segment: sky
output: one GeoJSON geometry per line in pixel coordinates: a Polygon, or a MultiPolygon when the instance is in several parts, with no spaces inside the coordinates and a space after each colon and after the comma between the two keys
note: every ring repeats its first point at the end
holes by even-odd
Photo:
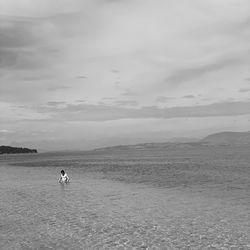
{"type": "Polygon", "coordinates": [[[122,144],[130,144],[146,142],[163,142],[175,137],[201,138],[209,134],[222,131],[250,131],[250,0],[62,0],[0,0],[0,145],[25,146],[46,150],[85,149],[122,144]]]}

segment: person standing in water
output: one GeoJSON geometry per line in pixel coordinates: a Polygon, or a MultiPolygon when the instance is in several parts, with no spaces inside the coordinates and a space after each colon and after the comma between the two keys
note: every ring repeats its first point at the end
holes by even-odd
{"type": "Polygon", "coordinates": [[[68,183],[69,182],[69,178],[67,174],[67,172],[66,174],[64,170],[61,170],[61,175],[59,181],[61,183],[68,183]]]}

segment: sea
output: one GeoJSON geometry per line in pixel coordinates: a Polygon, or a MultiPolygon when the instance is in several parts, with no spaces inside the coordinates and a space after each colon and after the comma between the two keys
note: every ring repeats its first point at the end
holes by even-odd
{"type": "Polygon", "coordinates": [[[13,155],[0,155],[0,249],[145,249],[250,249],[250,165],[249,148],[215,147],[194,148],[169,149],[105,150],[83,152],[61,152],[13,155]],[[70,184],[60,184],[58,181],[63,168],[70,177],[70,184]]]}

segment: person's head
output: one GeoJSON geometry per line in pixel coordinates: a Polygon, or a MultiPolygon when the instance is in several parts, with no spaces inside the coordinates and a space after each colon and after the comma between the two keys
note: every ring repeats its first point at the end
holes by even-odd
{"type": "Polygon", "coordinates": [[[64,170],[61,170],[61,173],[64,177],[65,171],[64,170]]]}

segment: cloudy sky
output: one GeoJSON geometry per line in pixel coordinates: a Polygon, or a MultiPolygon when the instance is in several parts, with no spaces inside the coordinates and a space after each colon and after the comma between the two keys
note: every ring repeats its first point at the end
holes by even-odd
{"type": "Polygon", "coordinates": [[[250,0],[63,0],[0,0],[0,144],[29,146],[44,149],[86,149],[100,146],[144,142],[160,142],[172,137],[202,137],[210,133],[227,130],[238,131],[250,131],[250,0]]]}

